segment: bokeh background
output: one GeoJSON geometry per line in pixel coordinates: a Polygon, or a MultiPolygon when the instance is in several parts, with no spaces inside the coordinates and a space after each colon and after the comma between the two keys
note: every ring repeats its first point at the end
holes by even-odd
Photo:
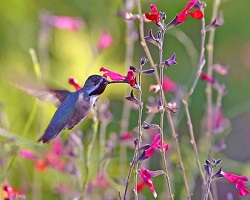
{"type": "MultiPolygon", "coordinates": [[[[51,86],[73,90],[72,86],[67,83],[69,76],[73,76],[82,84],[90,74],[100,74],[99,69],[103,66],[124,74],[126,70],[125,64],[126,42],[126,24],[122,18],[118,17],[118,11],[124,9],[124,1],[116,0],[97,1],[81,0],[45,0],[41,1],[21,0],[0,0],[0,127],[14,134],[30,141],[31,148],[37,148],[36,140],[45,129],[55,110],[53,106],[46,103],[39,105],[42,114],[35,111],[35,118],[27,129],[26,126],[35,102],[35,98],[24,93],[11,84],[14,80],[28,82],[38,81],[51,86]],[[79,30],[63,30],[51,26],[48,36],[42,36],[41,14],[48,13],[52,15],[78,17],[84,21],[79,30]],[[37,54],[42,74],[42,80],[37,80],[29,50],[32,47],[37,54]],[[98,42],[103,32],[108,32],[112,37],[112,44],[108,49],[98,50],[98,42]]],[[[219,82],[226,85],[228,92],[222,101],[224,116],[231,121],[230,129],[226,135],[225,141],[227,148],[220,153],[216,154],[216,158],[223,157],[223,169],[239,174],[244,174],[250,176],[249,164],[250,154],[250,148],[249,144],[250,138],[250,93],[249,89],[250,81],[250,45],[249,0],[222,0],[220,8],[224,17],[225,24],[216,30],[214,48],[214,62],[231,67],[228,75],[216,77],[219,82]]],[[[189,18],[185,23],[166,34],[166,41],[164,47],[164,57],[167,58],[176,52],[178,65],[172,67],[165,73],[181,87],[189,88],[195,75],[196,66],[200,40],[200,21],[189,18]],[[188,45],[179,40],[176,33],[179,29],[191,40],[188,45]],[[191,49],[194,54],[190,57],[191,49]]],[[[0,156],[1,173],[1,182],[7,181],[20,189],[25,179],[28,186],[35,176],[39,176],[37,180],[41,182],[42,199],[54,199],[62,197],[51,190],[49,180],[55,176],[57,181],[62,180],[60,172],[51,171],[42,175],[35,175],[31,164],[16,157],[11,167],[6,172],[6,168],[12,162],[13,155],[6,157],[6,153],[16,145],[26,149],[28,145],[5,143],[8,137],[1,133],[0,138],[1,150],[0,156]],[[31,173],[27,172],[23,177],[19,175],[19,166],[30,169],[31,173]]],[[[190,109],[196,137],[201,138],[201,120],[204,114],[206,101],[205,90],[206,84],[200,81],[190,101],[190,109]]],[[[110,112],[115,116],[110,127],[111,131],[119,132],[119,123],[121,116],[121,108],[125,94],[126,86],[120,85],[107,88],[101,99],[107,98],[111,101],[110,112]]],[[[168,22],[185,6],[187,1],[163,0],[165,1],[142,1],[142,12],[150,12],[149,6],[152,2],[162,11],[167,12],[168,22]]],[[[178,131],[183,148],[185,159],[194,156],[190,147],[185,118],[181,117],[178,131]]],[[[140,58],[145,55],[138,38],[138,23],[136,20],[133,35],[135,47],[131,65],[138,66],[140,58]]],[[[209,24],[212,10],[212,0],[206,0],[207,8],[205,12],[206,20],[209,24]]],[[[130,117],[130,130],[137,125],[136,114],[130,117]]],[[[157,64],[157,48],[150,44],[148,45],[157,64]]],[[[154,77],[146,77],[145,88],[155,83],[154,77]]],[[[150,28],[157,30],[153,23],[146,23],[145,28],[145,35],[150,28]]],[[[91,121],[81,123],[80,127],[91,127],[91,121]]],[[[145,191],[146,200],[152,198],[150,191],[145,191]]],[[[145,102],[149,95],[146,88],[144,95],[145,102]]],[[[161,182],[156,179],[156,187],[161,188],[161,182]]],[[[181,105],[179,116],[183,116],[183,109],[181,105]]],[[[28,198],[31,193],[32,189],[28,187],[28,198]]],[[[167,94],[168,99],[172,98],[171,94],[167,94]]],[[[174,190],[178,193],[177,183],[174,190]]],[[[136,7],[132,13],[137,13],[136,7]]],[[[232,188],[233,192],[237,193],[236,189],[232,188]]],[[[166,137],[171,140],[171,135],[166,137]]]]}

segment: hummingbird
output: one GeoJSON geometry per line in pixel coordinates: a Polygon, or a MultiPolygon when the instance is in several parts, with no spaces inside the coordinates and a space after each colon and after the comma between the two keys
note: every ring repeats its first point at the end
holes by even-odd
{"type": "Polygon", "coordinates": [[[107,85],[113,83],[128,83],[127,79],[114,81],[110,81],[103,77],[98,75],[90,75],[85,82],[85,83],[81,89],[74,92],[71,92],[67,90],[49,89],[38,90],[32,88],[28,88],[24,86],[17,86],[21,89],[43,101],[46,100],[50,101],[58,108],[54,114],[47,128],[42,136],[38,140],[38,142],[48,143],[49,141],[53,139],[63,130],[67,129],[71,129],[85,118],[90,111],[100,94],[102,94],[106,88],[107,85]]]}

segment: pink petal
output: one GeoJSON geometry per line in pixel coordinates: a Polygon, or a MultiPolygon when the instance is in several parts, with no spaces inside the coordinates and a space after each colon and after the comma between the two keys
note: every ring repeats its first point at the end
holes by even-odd
{"type": "Polygon", "coordinates": [[[157,197],[157,194],[154,187],[152,180],[151,181],[152,175],[153,173],[145,168],[142,168],[138,171],[140,171],[140,176],[144,182],[150,189],[152,193],[155,198],[157,197]]]}
{"type": "Polygon", "coordinates": [[[63,145],[61,140],[59,139],[58,139],[54,141],[53,146],[54,147],[52,147],[54,152],[58,155],[61,155],[63,151],[63,145]]]}
{"type": "Polygon", "coordinates": [[[197,4],[197,0],[192,0],[188,2],[185,8],[185,10],[191,9],[193,7],[195,7],[193,6],[197,4]]]}
{"type": "Polygon", "coordinates": [[[12,187],[10,185],[6,184],[3,186],[3,190],[7,193],[7,197],[10,199],[13,199],[11,198],[15,199],[16,196],[14,191],[12,187]]]}
{"type": "Polygon", "coordinates": [[[177,90],[177,86],[175,82],[166,76],[164,76],[163,81],[163,83],[162,88],[164,92],[175,92],[177,90]]]}
{"type": "Polygon", "coordinates": [[[54,16],[50,19],[52,19],[52,25],[58,28],[63,29],[67,29],[71,30],[76,31],[83,25],[83,20],[80,18],[76,18],[64,16],[54,16]]]}
{"type": "Polygon", "coordinates": [[[236,183],[236,187],[239,191],[239,197],[245,196],[249,194],[250,194],[250,191],[247,190],[246,186],[243,181],[239,180],[241,181],[239,181],[236,183]]]}
{"type": "Polygon", "coordinates": [[[177,15],[177,22],[181,23],[185,21],[188,14],[189,13],[185,10],[182,11],[182,12],[177,15]]]}
{"type": "Polygon", "coordinates": [[[153,175],[153,173],[149,170],[145,168],[141,168],[140,171],[141,175],[145,176],[147,179],[151,179],[153,175]]]}
{"type": "Polygon", "coordinates": [[[36,152],[29,150],[19,150],[19,154],[22,158],[29,159],[33,160],[37,158],[37,156],[36,152]]]}
{"type": "Polygon", "coordinates": [[[97,47],[99,51],[102,51],[111,46],[113,42],[112,36],[107,32],[106,31],[102,33],[98,42],[97,47]]]}
{"type": "Polygon", "coordinates": [[[117,73],[107,69],[103,67],[99,70],[102,72],[106,72],[103,74],[103,77],[107,78],[108,77],[112,80],[118,80],[116,81],[123,80],[126,78],[120,74],[117,73]]]}
{"type": "Polygon", "coordinates": [[[227,173],[223,171],[221,171],[221,174],[229,181],[233,183],[234,183],[241,180],[242,181],[248,181],[248,178],[245,176],[240,176],[233,174],[227,173]]]}
{"type": "Polygon", "coordinates": [[[154,153],[154,151],[155,147],[150,147],[149,149],[145,150],[145,155],[147,158],[151,157],[154,153]]]}

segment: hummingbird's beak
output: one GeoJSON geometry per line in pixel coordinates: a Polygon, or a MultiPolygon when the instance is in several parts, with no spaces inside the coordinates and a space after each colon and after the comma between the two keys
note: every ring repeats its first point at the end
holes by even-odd
{"type": "Polygon", "coordinates": [[[123,80],[117,80],[109,81],[108,85],[109,84],[112,83],[129,83],[129,81],[125,79],[123,80]]]}

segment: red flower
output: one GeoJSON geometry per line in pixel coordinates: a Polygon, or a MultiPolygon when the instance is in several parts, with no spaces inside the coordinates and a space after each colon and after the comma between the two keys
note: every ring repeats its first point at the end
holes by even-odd
{"type": "Polygon", "coordinates": [[[133,70],[130,70],[128,71],[126,76],[124,76],[122,75],[107,69],[103,67],[99,70],[102,72],[104,72],[103,77],[108,78],[106,77],[110,77],[111,80],[118,81],[123,81],[121,80],[125,81],[129,82],[129,83],[132,87],[136,85],[136,82],[133,70]]]}
{"type": "Polygon", "coordinates": [[[197,0],[190,0],[187,4],[185,8],[177,15],[177,21],[178,23],[182,23],[187,19],[185,18],[189,15],[194,18],[199,19],[200,19],[204,16],[202,12],[199,10],[198,9],[192,12],[193,11],[187,11],[192,8],[199,3],[198,2],[197,0]]]}
{"type": "Polygon", "coordinates": [[[140,176],[145,184],[149,187],[152,193],[155,198],[157,197],[157,194],[154,187],[153,183],[151,179],[153,176],[153,172],[152,172],[145,168],[141,168],[140,170],[139,168],[140,176]]]}
{"type": "Polygon", "coordinates": [[[206,83],[211,83],[211,84],[215,83],[215,79],[212,77],[204,73],[200,73],[202,74],[200,76],[202,80],[208,82],[206,83]]]}
{"type": "Polygon", "coordinates": [[[82,87],[79,85],[77,80],[73,77],[69,77],[68,83],[74,86],[77,91],[81,89],[82,87]]]}
{"type": "Polygon", "coordinates": [[[249,189],[248,191],[244,182],[247,182],[248,180],[249,179],[245,176],[240,176],[233,174],[227,173],[223,171],[221,171],[221,175],[223,175],[229,182],[234,183],[235,183],[236,187],[239,191],[239,197],[245,196],[249,194],[250,194],[250,192],[249,189]]]}
{"type": "Polygon", "coordinates": [[[46,170],[47,166],[47,164],[45,160],[44,159],[40,159],[35,162],[35,166],[38,171],[43,172],[46,170]]]}
{"type": "Polygon", "coordinates": [[[144,181],[142,181],[138,183],[137,186],[137,191],[139,192],[143,190],[145,186],[146,185],[144,181]]]}
{"type": "Polygon", "coordinates": [[[150,6],[152,13],[146,13],[145,15],[148,20],[155,21],[155,22],[157,25],[160,21],[160,11],[159,13],[155,5],[153,4],[150,5],[150,6]]]}

